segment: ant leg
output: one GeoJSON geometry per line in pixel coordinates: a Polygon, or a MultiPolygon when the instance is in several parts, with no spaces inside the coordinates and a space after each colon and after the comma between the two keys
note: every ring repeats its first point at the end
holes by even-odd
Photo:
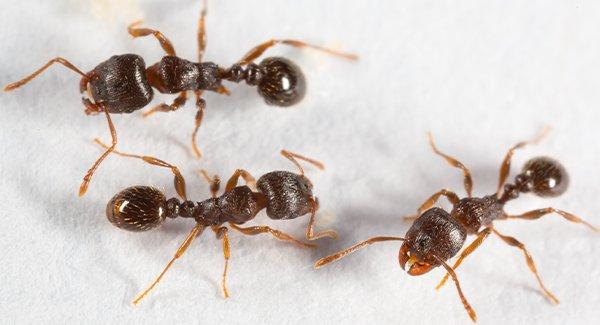
{"type": "Polygon", "coordinates": [[[533,259],[530,254],[527,250],[524,244],[523,244],[513,237],[507,236],[500,234],[496,229],[491,230],[497,235],[505,242],[509,245],[518,248],[523,251],[528,267],[535,276],[544,294],[551,302],[555,304],[559,304],[559,300],[545,287],[539,275],[533,259]]]}
{"type": "Polygon", "coordinates": [[[240,175],[244,180],[246,184],[246,185],[252,188],[256,188],[256,181],[255,179],[250,173],[243,169],[237,169],[231,176],[226,184],[225,192],[231,191],[235,186],[236,188],[240,175]]]}
{"type": "Polygon", "coordinates": [[[304,171],[302,167],[298,161],[298,159],[309,163],[321,170],[325,170],[325,166],[320,162],[316,160],[285,150],[281,150],[280,153],[282,155],[286,158],[290,160],[299,170],[301,175],[304,175],[304,171]]]}
{"type": "Polygon", "coordinates": [[[195,119],[195,126],[194,130],[192,134],[192,148],[195,154],[198,159],[202,157],[202,153],[198,147],[196,137],[202,123],[206,106],[206,102],[201,97],[203,91],[195,91],[196,101],[196,106],[198,109],[195,119]]]}
{"type": "Polygon", "coordinates": [[[220,188],[221,181],[218,175],[215,175],[211,178],[206,170],[202,169],[201,171],[200,169],[200,173],[205,180],[209,185],[212,197],[215,198],[217,197],[217,194],[220,188]]]}
{"type": "Polygon", "coordinates": [[[501,197],[504,185],[506,181],[510,171],[511,163],[511,159],[513,155],[515,150],[522,148],[527,145],[536,144],[544,138],[548,134],[551,129],[547,126],[543,128],[543,129],[538,136],[531,140],[525,141],[520,142],[510,148],[507,153],[501,165],[499,175],[499,181],[497,191],[497,197],[501,197]]]}
{"type": "Polygon", "coordinates": [[[307,240],[314,240],[325,237],[329,237],[337,240],[337,232],[333,230],[328,230],[320,232],[314,235],[314,226],[316,222],[316,212],[319,207],[318,199],[315,198],[312,202],[312,206],[310,219],[307,227],[306,236],[307,240]]]}
{"type": "MultiPolygon", "coordinates": [[[[149,164],[156,166],[170,168],[174,176],[174,186],[177,192],[183,200],[187,200],[185,180],[179,170],[177,166],[173,165],[154,157],[148,156],[144,156],[126,153],[120,152],[112,149],[112,152],[120,156],[140,159],[149,164]]],[[[111,147],[105,144],[100,140],[96,138],[94,142],[105,148],[110,149],[111,147]]]]}
{"type": "Polygon", "coordinates": [[[332,55],[341,57],[350,60],[358,60],[358,56],[354,54],[346,53],[338,51],[324,47],[316,45],[309,44],[302,41],[297,40],[283,39],[271,39],[254,47],[241,59],[236,64],[242,65],[246,65],[253,61],[259,57],[268,49],[274,46],[279,44],[292,46],[298,48],[309,48],[326,53],[332,55]]]}
{"type": "Polygon", "coordinates": [[[405,216],[404,219],[407,220],[413,220],[419,217],[421,213],[431,208],[438,200],[443,194],[453,206],[459,202],[459,197],[453,192],[446,189],[442,189],[431,196],[417,209],[417,215],[405,216]]]}
{"type": "Polygon", "coordinates": [[[191,244],[196,237],[204,230],[204,226],[198,224],[193,228],[184,241],[180,246],[176,252],[174,256],[163,270],[151,285],[134,299],[133,302],[134,305],[138,305],[143,298],[155,287],[175,261],[182,256],[191,244]]]}
{"type": "Polygon", "coordinates": [[[20,87],[31,81],[53,64],[55,63],[59,63],[71,70],[81,75],[85,80],[89,76],[80,70],[75,66],[65,59],[60,57],[56,57],[48,62],[40,68],[30,75],[26,77],[21,80],[11,83],[4,87],[4,91],[8,92],[20,87]]]}
{"type": "Polygon", "coordinates": [[[354,245],[346,249],[334,254],[325,257],[320,259],[314,264],[314,268],[317,269],[322,267],[327,264],[331,263],[340,259],[347,255],[367,246],[377,242],[390,241],[403,241],[406,239],[399,237],[395,237],[377,236],[379,237],[374,237],[354,245]]]}
{"type": "MultiPolygon", "coordinates": [[[[463,260],[479,247],[482,243],[489,235],[492,231],[492,227],[488,227],[479,232],[476,239],[462,252],[457,260],[451,269],[456,270],[460,266],[463,260]]],[[[440,282],[436,287],[436,290],[439,290],[446,282],[450,274],[446,272],[446,274],[440,282]]]]}
{"type": "Polygon", "coordinates": [[[468,313],[472,321],[476,323],[477,316],[474,310],[469,303],[463,293],[461,289],[459,281],[457,276],[453,269],[443,260],[437,256],[433,255],[436,260],[446,269],[448,273],[452,278],[456,286],[459,296],[464,307],[468,313]]]}
{"type": "Polygon", "coordinates": [[[203,0],[202,8],[200,13],[200,17],[198,22],[197,39],[199,52],[198,53],[198,62],[202,62],[202,59],[205,51],[206,45],[206,38],[205,19],[207,12],[207,0],[203,0]]]}
{"type": "Polygon", "coordinates": [[[471,198],[473,183],[470,171],[465,165],[453,157],[445,154],[438,149],[435,144],[431,132],[429,132],[428,135],[429,143],[433,151],[437,154],[441,156],[452,166],[458,168],[462,170],[464,175],[464,186],[467,193],[469,198],[470,196],[471,198]]]}
{"type": "Polygon", "coordinates": [[[143,113],[143,117],[147,117],[157,112],[169,112],[174,111],[178,109],[186,103],[187,99],[187,93],[186,91],[182,91],[174,100],[172,104],[168,105],[164,103],[159,104],[155,106],[151,109],[146,112],[143,113]]]}
{"type": "Polygon", "coordinates": [[[158,40],[161,46],[168,56],[176,56],[175,50],[172,44],[160,31],[147,28],[138,28],[137,26],[143,23],[143,20],[139,20],[132,23],[128,26],[128,33],[134,38],[147,36],[152,35],[158,40]]]}
{"type": "Polygon", "coordinates": [[[79,197],[83,196],[87,191],[89,184],[94,173],[99,166],[102,161],[112,152],[113,152],[117,144],[117,134],[110,116],[109,112],[105,109],[103,109],[107,120],[112,140],[111,146],[105,146],[106,150],[95,162],[85,175],[79,189],[79,197]]]}
{"type": "Polygon", "coordinates": [[[563,217],[570,222],[583,224],[595,232],[600,232],[599,228],[572,214],[561,210],[550,207],[544,208],[530,211],[519,215],[507,215],[502,219],[516,219],[533,220],[538,219],[545,215],[552,213],[556,213],[563,217]]]}
{"type": "Polygon", "coordinates": [[[316,245],[302,242],[285,233],[267,226],[253,226],[245,228],[237,226],[236,224],[230,223],[231,228],[246,235],[256,235],[264,233],[269,233],[276,238],[282,241],[289,242],[303,248],[316,248],[316,245]]]}
{"type": "Polygon", "coordinates": [[[218,239],[222,239],[224,259],[225,261],[224,269],[222,277],[221,287],[223,292],[224,298],[228,298],[229,294],[226,283],[227,272],[228,268],[228,264],[230,256],[230,246],[228,233],[228,229],[225,227],[219,227],[213,226],[212,229],[215,233],[218,239]]]}

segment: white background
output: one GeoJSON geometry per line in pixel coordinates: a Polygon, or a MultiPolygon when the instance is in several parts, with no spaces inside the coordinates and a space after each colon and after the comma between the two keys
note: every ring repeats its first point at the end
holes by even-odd
{"type": "MultiPolygon", "coordinates": [[[[188,149],[195,111],[193,100],[178,112],[142,118],[140,113],[113,116],[123,151],[152,155],[179,165],[187,177],[189,196],[199,201],[209,197],[208,187],[196,174],[201,167],[226,178],[240,166],[257,176],[276,169],[293,169],[277,152],[283,147],[320,159],[328,166],[325,172],[307,169],[322,204],[318,229],[329,227],[339,230],[340,240],[322,240],[320,248],[312,253],[264,236],[246,237],[233,233],[229,285],[232,297],[224,301],[218,288],[223,265],[221,245],[210,231],[198,239],[139,308],[129,302],[155,278],[193,225],[189,220],[168,220],[161,229],[139,234],[116,230],[105,218],[105,204],[117,191],[135,184],[154,185],[174,196],[170,172],[112,155],[100,167],[85,198],[76,197],[81,177],[101,152],[90,140],[95,137],[110,140],[103,116],[85,116],[78,92],[79,76],[57,65],[26,87],[0,96],[0,221],[0,314],[5,323],[61,322],[228,323],[470,323],[452,285],[437,292],[432,288],[443,275],[441,268],[420,277],[411,277],[398,268],[396,243],[379,244],[315,272],[311,264],[320,257],[374,235],[403,235],[410,225],[400,217],[412,213],[429,194],[445,186],[463,195],[461,172],[449,167],[427,147],[426,132],[432,130],[441,149],[460,159],[473,170],[476,196],[495,191],[499,164],[509,145],[535,135],[546,123],[555,129],[547,141],[516,153],[513,166],[518,168],[529,158],[542,153],[560,159],[571,174],[571,189],[562,197],[550,200],[527,195],[506,207],[513,214],[549,205],[568,210],[600,225],[598,192],[600,75],[600,2],[590,1],[211,1],[209,5],[207,59],[228,67],[253,46],[272,37],[293,38],[357,52],[362,58],[355,64],[309,51],[281,47],[269,52],[291,58],[302,67],[309,82],[307,96],[298,106],[286,110],[267,106],[253,88],[228,83],[232,96],[206,95],[207,113],[199,139],[206,158],[196,162],[188,149]]],[[[466,295],[479,315],[480,323],[557,324],[600,321],[600,238],[580,225],[569,224],[553,214],[538,221],[501,222],[496,228],[523,241],[531,251],[545,284],[562,300],[558,307],[551,306],[540,293],[521,253],[492,236],[458,271],[466,295]]],[[[147,25],[161,30],[169,37],[182,57],[196,59],[196,27],[200,1],[121,1],[51,1],[3,1],[0,13],[0,84],[21,78],[58,54],[87,71],[113,54],[138,53],[151,65],[163,55],[154,38],[132,40],[125,30],[126,24],[143,16],[147,25]]],[[[286,222],[271,222],[263,212],[251,224],[269,224],[302,238],[307,218],[286,222]]],[[[173,98],[157,94],[155,102],[173,98]]]]}

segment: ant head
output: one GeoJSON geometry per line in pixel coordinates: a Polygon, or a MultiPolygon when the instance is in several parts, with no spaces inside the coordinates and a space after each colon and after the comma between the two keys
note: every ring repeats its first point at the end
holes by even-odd
{"type": "Polygon", "coordinates": [[[426,211],[420,216],[415,221],[405,236],[405,241],[400,249],[399,256],[399,262],[401,266],[408,274],[416,276],[424,274],[441,264],[434,258],[436,257],[442,260],[447,260],[456,254],[464,244],[466,237],[466,231],[458,222],[451,218],[450,214],[440,208],[435,207],[426,211]],[[405,269],[408,263],[408,270],[405,269]]]}
{"type": "Polygon", "coordinates": [[[162,192],[154,188],[146,186],[135,186],[124,189],[113,197],[107,205],[106,214],[109,221],[115,226],[119,228],[131,231],[144,231],[149,230],[158,226],[167,218],[166,199],[162,192]]]}
{"type": "Polygon", "coordinates": [[[281,57],[271,57],[263,60],[259,65],[262,75],[258,84],[258,91],[268,104],[283,107],[291,106],[297,103],[304,97],[306,90],[306,84],[304,75],[298,66],[289,60],[281,57]]]}
{"type": "Polygon", "coordinates": [[[569,182],[569,177],[564,167],[558,161],[548,157],[537,157],[528,161],[524,166],[521,175],[517,176],[517,180],[526,186],[530,190],[539,196],[544,197],[552,197],[559,196],[567,190],[569,182]]]}

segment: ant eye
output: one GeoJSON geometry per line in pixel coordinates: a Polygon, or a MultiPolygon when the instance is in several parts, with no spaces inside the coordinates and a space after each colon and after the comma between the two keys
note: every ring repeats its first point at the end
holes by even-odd
{"type": "Polygon", "coordinates": [[[271,57],[264,60],[259,64],[264,74],[258,86],[258,92],[265,100],[267,104],[285,107],[293,105],[297,103],[304,97],[306,90],[305,83],[305,79],[303,74],[299,67],[289,60],[278,57],[271,57]]]}
{"type": "Polygon", "coordinates": [[[113,225],[119,228],[131,231],[145,231],[156,227],[162,223],[166,216],[165,210],[166,202],[165,196],[158,190],[151,187],[143,186],[130,187],[120,192],[111,199],[108,203],[106,213],[109,220],[113,225]]]}

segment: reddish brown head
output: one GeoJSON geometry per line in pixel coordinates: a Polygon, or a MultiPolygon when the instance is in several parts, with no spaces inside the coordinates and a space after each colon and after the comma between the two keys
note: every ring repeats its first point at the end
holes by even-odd
{"type": "Polygon", "coordinates": [[[444,261],[454,256],[464,244],[467,233],[465,229],[456,220],[452,219],[449,213],[440,208],[435,207],[424,212],[413,224],[406,234],[405,241],[400,249],[399,256],[399,262],[404,271],[408,263],[408,268],[407,273],[411,275],[421,275],[440,265],[436,257],[444,261]]]}

